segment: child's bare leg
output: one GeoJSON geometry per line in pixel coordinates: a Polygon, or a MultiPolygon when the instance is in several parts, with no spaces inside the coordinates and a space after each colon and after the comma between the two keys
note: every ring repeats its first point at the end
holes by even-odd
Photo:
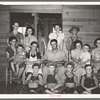
{"type": "Polygon", "coordinates": [[[15,73],[14,62],[11,62],[11,67],[13,72],[15,73]]]}
{"type": "Polygon", "coordinates": [[[19,68],[19,64],[16,64],[16,74],[18,77],[19,68]]]}
{"type": "Polygon", "coordinates": [[[20,78],[24,70],[24,66],[23,68],[20,68],[18,74],[18,78],[20,78]]]}

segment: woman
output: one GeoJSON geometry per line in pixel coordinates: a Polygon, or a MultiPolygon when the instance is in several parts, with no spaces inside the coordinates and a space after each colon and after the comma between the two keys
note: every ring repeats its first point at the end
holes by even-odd
{"type": "Polygon", "coordinates": [[[36,41],[37,43],[37,38],[33,35],[34,33],[34,31],[32,27],[27,27],[26,30],[26,32],[24,40],[24,45],[26,52],[29,52],[31,45],[30,46],[31,42],[36,41]]]}
{"type": "Polygon", "coordinates": [[[82,55],[83,51],[82,46],[82,42],[79,40],[78,39],[75,43],[75,47],[77,47],[75,49],[71,51],[71,58],[73,62],[75,65],[75,67],[73,71],[74,71],[74,73],[78,78],[78,85],[80,82],[81,75],[85,74],[84,73],[83,70],[84,69],[80,67],[80,63],[81,61],[80,56],[82,55]]]}
{"type": "Polygon", "coordinates": [[[41,56],[40,52],[37,52],[38,45],[37,42],[36,43],[35,41],[31,43],[31,48],[29,52],[27,53],[26,54],[26,61],[27,59],[26,64],[26,68],[23,75],[24,75],[23,78],[23,82],[25,82],[25,73],[32,72],[32,65],[35,63],[40,63],[41,61],[40,62],[41,56]]]}
{"type": "Polygon", "coordinates": [[[97,48],[93,49],[91,54],[92,56],[92,61],[94,68],[94,73],[97,73],[100,68],[100,38],[98,38],[94,41],[94,44],[96,47],[97,48]]]}
{"type": "Polygon", "coordinates": [[[11,62],[14,60],[16,52],[16,46],[17,38],[13,36],[9,38],[9,45],[11,46],[7,47],[6,52],[7,59],[9,63],[9,65],[11,68],[13,72],[15,72],[15,68],[11,66],[11,62]]]}
{"type": "Polygon", "coordinates": [[[63,47],[63,42],[65,35],[64,37],[64,33],[61,32],[61,28],[60,25],[56,24],[54,28],[54,32],[49,34],[49,37],[48,48],[46,49],[51,50],[52,49],[50,43],[50,42],[52,39],[56,39],[58,42],[58,49],[61,49],[62,51],[63,47]]]}
{"type": "Polygon", "coordinates": [[[18,32],[19,24],[18,22],[14,22],[13,26],[12,24],[13,29],[12,32],[9,33],[7,37],[7,45],[10,46],[9,42],[9,38],[13,36],[17,38],[17,44],[23,44],[23,41],[24,37],[22,33],[18,32]]]}

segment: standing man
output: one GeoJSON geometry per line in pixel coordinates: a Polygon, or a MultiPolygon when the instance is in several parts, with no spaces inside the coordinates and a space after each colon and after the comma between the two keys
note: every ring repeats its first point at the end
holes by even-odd
{"type": "Polygon", "coordinates": [[[16,37],[18,41],[17,44],[23,44],[23,41],[24,37],[22,33],[18,32],[19,24],[18,22],[14,22],[13,26],[12,24],[13,30],[13,31],[9,33],[8,32],[7,41],[7,45],[10,46],[8,40],[9,42],[9,37],[14,36],[16,37]]]}

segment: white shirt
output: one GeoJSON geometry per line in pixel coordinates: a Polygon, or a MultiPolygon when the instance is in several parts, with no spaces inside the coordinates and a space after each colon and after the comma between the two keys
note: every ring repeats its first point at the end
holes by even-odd
{"type": "Polygon", "coordinates": [[[58,48],[62,49],[62,45],[64,45],[60,42],[64,39],[64,33],[61,33],[61,30],[58,34],[54,32],[55,33],[51,33],[50,32],[49,37],[48,50],[51,50],[50,42],[52,39],[56,39],[58,42],[58,48]]]}
{"type": "MultiPolygon", "coordinates": [[[[91,54],[88,52],[82,52],[81,56],[80,57],[81,61],[84,62],[87,60],[90,60],[91,58],[91,54]]],[[[90,61],[86,63],[86,64],[90,64],[90,61]]]]}

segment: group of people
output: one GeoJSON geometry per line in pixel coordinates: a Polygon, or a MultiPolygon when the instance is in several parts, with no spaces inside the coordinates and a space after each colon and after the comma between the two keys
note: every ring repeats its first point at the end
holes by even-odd
{"type": "Polygon", "coordinates": [[[76,26],[71,26],[73,27],[69,30],[69,34],[70,32],[72,36],[66,39],[65,35],[61,32],[61,28],[58,24],[54,26],[54,32],[49,34],[49,39],[48,43],[45,43],[45,41],[43,37],[42,38],[43,32],[41,28],[38,33],[38,37],[35,37],[33,28],[29,26],[26,29],[26,33],[24,37],[23,34],[18,32],[19,25],[16,21],[12,26],[13,27],[13,31],[8,34],[7,41],[8,46],[6,50],[6,53],[9,64],[9,68],[12,70],[14,78],[18,79],[18,83],[20,83],[26,86],[27,88],[27,93],[33,93],[42,94],[44,93],[49,94],[54,93],[69,94],[73,94],[77,93],[79,94],[83,93],[96,94],[100,93],[99,84],[99,83],[96,77],[95,78],[95,73],[99,73],[98,72],[100,68],[100,38],[98,38],[94,41],[95,49],[91,50],[91,48],[89,44],[84,44],[82,43],[82,39],[78,37],[78,33],[80,30],[80,28],[76,26]]]}

